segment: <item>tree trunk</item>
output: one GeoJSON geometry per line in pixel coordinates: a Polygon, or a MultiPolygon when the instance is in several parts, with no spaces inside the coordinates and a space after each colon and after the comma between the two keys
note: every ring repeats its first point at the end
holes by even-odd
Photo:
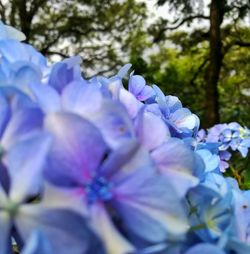
{"type": "Polygon", "coordinates": [[[218,84],[223,57],[222,53],[221,26],[223,20],[224,14],[224,10],[225,0],[212,0],[210,6],[210,34],[209,32],[210,40],[210,61],[209,65],[205,74],[205,88],[206,92],[205,105],[205,123],[206,127],[210,127],[220,121],[219,108],[219,101],[218,84]]]}

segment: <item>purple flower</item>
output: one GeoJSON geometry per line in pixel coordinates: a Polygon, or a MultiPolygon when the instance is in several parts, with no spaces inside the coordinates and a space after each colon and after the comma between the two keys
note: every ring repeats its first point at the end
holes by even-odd
{"type": "Polygon", "coordinates": [[[105,140],[112,149],[120,145],[126,140],[134,137],[133,123],[125,109],[120,103],[109,98],[104,97],[98,87],[94,85],[83,83],[85,82],[74,82],[64,88],[61,95],[53,88],[49,86],[42,86],[38,85],[30,86],[32,92],[36,98],[37,101],[45,113],[62,112],[73,112],[87,119],[97,127],[100,129],[105,140]]]}
{"type": "Polygon", "coordinates": [[[82,80],[80,66],[81,61],[80,57],[73,57],[66,59],[61,62],[56,63],[51,69],[49,77],[48,84],[54,88],[60,93],[61,93],[64,88],[69,84],[74,81],[80,81],[82,80]]]}
{"type": "Polygon", "coordinates": [[[170,183],[157,172],[151,159],[147,151],[140,146],[135,140],[128,141],[114,151],[110,152],[99,131],[90,122],[73,114],[59,113],[47,117],[45,127],[54,136],[54,140],[50,154],[48,166],[46,169],[46,175],[49,180],[57,185],[78,189],[79,193],[88,205],[91,222],[98,233],[103,240],[108,253],[125,253],[134,250],[135,246],[126,239],[125,235],[138,238],[144,241],[153,243],[166,240],[169,234],[179,235],[183,233],[188,229],[188,225],[178,197],[172,187],[170,183]],[[124,236],[117,228],[114,223],[118,218],[121,222],[122,232],[126,232],[124,236]],[[74,130],[72,133],[72,126],[74,126],[74,130]]]}
{"type": "Polygon", "coordinates": [[[41,231],[48,239],[52,239],[51,244],[54,253],[73,253],[77,254],[90,253],[91,243],[93,240],[96,244],[97,250],[102,248],[101,243],[88,227],[86,222],[83,216],[73,211],[74,209],[69,206],[73,203],[68,201],[66,195],[61,194],[61,203],[66,202],[64,205],[50,202],[56,199],[53,196],[53,191],[49,193],[49,198],[43,196],[42,192],[43,182],[43,169],[46,162],[46,157],[50,148],[51,140],[50,136],[44,133],[38,133],[27,139],[19,142],[14,147],[13,145],[6,157],[6,166],[10,184],[7,187],[3,185],[2,172],[0,176],[0,223],[1,227],[0,244],[0,253],[10,253],[10,242],[13,236],[20,249],[31,235],[35,229],[41,231]]]}
{"type": "Polygon", "coordinates": [[[0,144],[1,150],[2,155],[7,152],[9,148],[18,141],[24,138],[41,129],[43,120],[43,115],[40,109],[34,107],[30,107],[27,97],[22,94],[14,92],[10,92],[4,93],[0,88],[0,103],[1,107],[0,126],[0,144]]]}
{"type": "MultiPolygon", "coordinates": [[[[180,102],[176,97],[172,96],[165,96],[161,90],[160,89],[160,88],[155,85],[153,85],[154,90],[156,94],[155,101],[157,103],[160,110],[162,119],[164,120],[169,127],[172,134],[174,136],[180,137],[180,138],[193,136],[198,131],[199,125],[199,121],[198,117],[190,112],[187,108],[183,108],[180,102]]],[[[156,112],[154,107],[152,112],[156,112]]],[[[151,107],[147,109],[151,110],[151,107]]]]}
{"type": "Polygon", "coordinates": [[[152,87],[147,85],[145,80],[142,76],[136,75],[131,75],[129,79],[128,89],[130,93],[131,93],[140,101],[145,101],[151,97],[155,97],[155,93],[152,87]]]}

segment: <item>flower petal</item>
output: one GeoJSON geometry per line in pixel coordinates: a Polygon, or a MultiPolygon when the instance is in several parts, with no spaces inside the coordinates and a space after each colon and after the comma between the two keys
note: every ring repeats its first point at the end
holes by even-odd
{"type": "Polygon", "coordinates": [[[76,113],[84,117],[88,117],[89,115],[94,114],[100,110],[101,109],[102,97],[100,90],[97,86],[92,85],[88,85],[83,82],[73,82],[64,89],[62,95],[62,105],[64,109],[70,112],[76,113]]]}
{"type": "Polygon", "coordinates": [[[36,230],[37,231],[34,231],[29,239],[27,244],[22,252],[22,254],[46,254],[53,254],[51,246],[49,242],[41,232],[36,230]]]}
{"type": "Polygon", "coordinates": [[[44,133],[40,133],[35,135],[30,138],[18,143],[10,149],[7,155],[7,164],[11,178],[11,182],[10,199],[14,202],[21,202],[25,199],[30,195],[38,194],[37,192],[41,186],[42,175],[43,171],[43,167],[45,164],[45,160],[51,144],[51,137],[44,133]]]}
{"type": "Polygon", "coordinates": [[[118,231],[112,223],[107,212],[104,207],[100,204],[96,204],[91,207],[91,218],[92,224],[97,233],[103,241],[105,245],[107,253],[110,254],[118,254],[131,253],[135,250],[131,243],[128,242],[118,231]]]}
{"type": "Polygon", "coordinates": [[[43,119],[43,115],[40,109],[34,108],[31,108],[27,109],[21,109],[16,112],[13,114],[3,135],[1,143],[5,149],[9,148],[16,142],[20,139],[27,135],[30,135],[32,131],[33,132],[37,131],[38,130],[42,127],[43,119]]]}
{"type": "Polygon", "coordinates": [[[69,210],[57,209],[45,209],[39,205],[24,205],[20,207],[15,223],[17,229],[24,241],[27,241],[31,235],[34,229],[41,231],[48,239],[52,239],[51,243],[54,253],[67,254],[97,253],[98,254],[105,253],[102,244],[99,239],[89,228],[86,221],[83,217],[76,213],[69,210]]]}
{"type": "Polygon", "coordinates": [[[7,101],[4,96],[3,97],[1,93],[0,96],[0,137],[1,137],[6,126],[10,116],[10,108],[7,102],[7,101]]]}
{"type": "Polygon", "coordinates": [[[146,85],[146,81],[145,80],[142,76],[138,75],[132,75],[129,80],[129,92],[130,92],[134,95],[136,96],[141,93],[143,89],[146,85]]]}
{"type": "Polygon", "coordinates": [[[31,91],[35,97],[39,105],[45,113],[48,113],[55,112],[59,111],[61,107],[60,103],[60,99],[59,95],[56,90],[52,87],[47,85],[39,84],[30,84],[29,87],[31,91]]]}
{"type": "Polygon", "coordinates": [[[85,183],[94,173],[103,158],[107,148],[100,133],[97,128],[88,121],[76,115],[69,113],[57,113],[48,115],[45,121],[45,128],[52,134],[54,138],[51,151],[49,155],[49,159],[48,166],[45,172],[47,177],[53,182],[59,185],[76,185],[85,183]]]}
{"type": "Polygon", "coordinates": [[[191,188],[197,185],[200,181],[195,177],[194,177],[192,173],[196,166],[195,161],[195,156],[194,152],[189,149],[181,140],[174,138],[170,138],[161,146],[154,150],[151,154],[152,157],[162,174],[166,176],[166,178],[171,179],[171,183],[172,183],[177,192],[180,197],[184,197],[187,191],[191,188]]]}
{"type": "Polygon", "coordinates": [[[166,140],[166,138],[170,137],[170,133],[166,125],[162,120],[162,119],[153,114],[149,112],[142,112],[138,114],[136,125],[136,127],[137,135],[141,144],[145,147],[150,151],[159,146],[166,140]]]}

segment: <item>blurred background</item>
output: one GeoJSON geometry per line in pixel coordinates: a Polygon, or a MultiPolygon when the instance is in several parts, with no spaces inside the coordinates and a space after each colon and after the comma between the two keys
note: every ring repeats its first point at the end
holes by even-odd
{"type": "Polygon", "coordinates": [[[202,127],[209,127],[218,122],[224,122],[237,121],[244,126],[250,126],[250,0],[244,0],[82,0],[0,0],[0,16],[2,21],[23,31],[27,37],[26,42],[32,44],[52,61],[75,55],[80,55],[83,61],[82,65],[85,77],[90,77],[94,75],[112,75],[125,63],[131,62],[136,74],[142,74],[146,79],[148,84],[158,84],[165,93],[178,96],[185,107],[189,108],[201,118],[202,127]]]}

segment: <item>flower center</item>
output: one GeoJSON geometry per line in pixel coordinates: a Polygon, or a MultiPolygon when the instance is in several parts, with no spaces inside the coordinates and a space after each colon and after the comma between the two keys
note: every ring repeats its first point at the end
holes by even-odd
{"type": "MultiPolygon", "coordinates": [[[[7,203],[2,209],[8,213],[10,217],[15,217],[16,213],[17,214],[19,206],[19,204],[10,201],[10,202],[7,203]]],[[[1,207],[0,209],[1,211],[1,207]]]]}
{"type": "Polygon", "coordinates": [[[85,186],[87,193],[88,203],[91,204],[92,204],[97,201],[107,201],[111,199],[112,199],[113,193],[112,195],[111,189],[112,187],[110,183],[108,183],[106,179],[102,177],[97,177],[99,178],[94,178],[91,183],[90,183],[85,186]]]}

